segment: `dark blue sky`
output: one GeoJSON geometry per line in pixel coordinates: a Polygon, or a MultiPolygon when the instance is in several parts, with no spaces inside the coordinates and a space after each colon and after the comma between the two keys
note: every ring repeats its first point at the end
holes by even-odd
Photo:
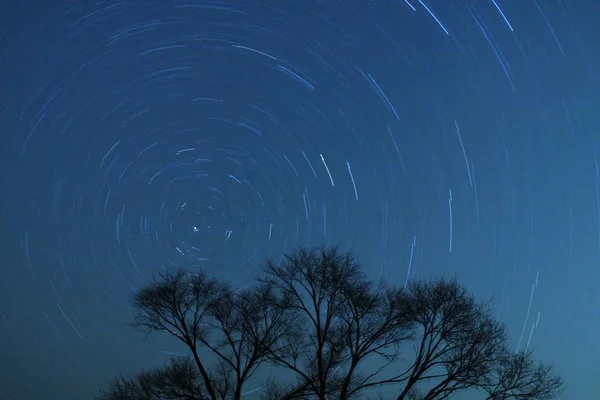
{"type": "Polygon", "coordinates": [[[599,397],[600,271],[600,1],[593,0],[219,1],[7,1],[0,1],[0,229],[2,264],[0,279],[0,399],[89,399],[115,374],[161,364],[180,349],[169,337],[156,336],[146,341],[130,328],[129,296],[161,268],[199,266],[238,285],[247,285],[266,259],[302,245],[338,244],[355,251],[373,279],[382,276],[402,286],[407,279],[454,276],[482,300],[494,297],[497,316],[508,324],[514,349],[534,348],[536,358],[553,364],[566,380],[565,399],[590,399],[599,397]]]}

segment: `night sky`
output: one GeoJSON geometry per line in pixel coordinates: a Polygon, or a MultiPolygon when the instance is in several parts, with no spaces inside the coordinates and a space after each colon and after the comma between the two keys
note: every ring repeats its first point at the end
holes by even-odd
{"type": "Polygon", "coordinates": [[[383,277],[399,285],[416,278],[455,277],[482,301],[494,297],[495,315],[507,324],[514,349],[534,348],[536,359],[553,364],[566,380],[565,400],[599,398],[600,312],[600,1],[594,0],[194,1],[0,1],[0,243],[2,256],[0,282],[0,399],[90,399],[115,375],[162,364],[183,349],[169,336],[154,335],[146,341],[126,323],[131,321],[130,295],[165,267],[201,268],[238,286],[248,285],[267,259],[302,246],[337,244],[356,253],[371,278],[383,277]]]}

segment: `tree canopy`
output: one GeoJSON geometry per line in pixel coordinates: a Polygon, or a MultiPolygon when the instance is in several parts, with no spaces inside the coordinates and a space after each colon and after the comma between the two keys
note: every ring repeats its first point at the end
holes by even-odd
{"type": "Polygon", "coordinates": [[[351,252],[340,252],[337,248],[301,249],[285,256],[280,264],[269,260],[253,286],[236,290],[227,282],[209,277],[203,272],[187,272],[183,269],[159,274],[151,283],[137,291],[132,298],[134,313],[133,326],[146,334],[161,332],[169,334],[184,344],[189,351],[189,357],[174,358],[165,366],[144,371],[132,377],[119,377],[111,382],[97,400],[148,400],[171,399],[206,400],[239,400],[260,367],[271,374],[265,382],[251,382],[261,387],[255,394],[266,400],[341,400],[374,397],[378,392],[381,399],[431,400],[448,398],[453,394],[467,390],[480,394],[480,399],[554,399],[561,393],[563,382],[550,366],[534,361],[531,351],[511,352],[505,325],[493,317],[490,303],[478,301],[454,280],[442,279],[413,281],[404,288],[381,281],[370,281],[351,252]]]}

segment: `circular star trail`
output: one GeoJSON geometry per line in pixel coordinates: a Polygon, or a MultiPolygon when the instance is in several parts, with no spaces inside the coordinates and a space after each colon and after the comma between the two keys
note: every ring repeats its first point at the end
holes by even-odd
{"type": "Polygon", "coordinates": [[[240,287],[249,284],[269,256],[275,259],[299,246],[336,245],[355,251],[370,276],[402,285],[414,278],[454,276],[478,297],[493,298],[498,317],[507,323],[516,349],[534,348],[537,359],[553,363],[567,381],[569,398],[590,398],[594,392],[590,367],[600,353],[596,340],[599,294],[596,288],[600,255],[600,170],[598,166],[598,69],[600,65],[600,5],[594,2],[438,1],[168,1],[3,2],[0,14],[0,132],[2,272],[0,293],[0,399],[92,397],[113,376],[160,364],[180,350],[169,338],[157,336],[145,342],[127,326],[131,316],[128,297],[158,271],[176,267],[201,268],[240,287]]]}

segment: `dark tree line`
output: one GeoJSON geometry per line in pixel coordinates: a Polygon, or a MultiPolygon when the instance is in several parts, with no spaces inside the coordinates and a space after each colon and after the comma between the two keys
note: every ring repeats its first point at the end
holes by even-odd
{"type": "Polygon", "coordinates": [[[173,359],[165,366],[141,372],[135,377],[121,377],[111,382],[98,400],[148,400],[171,399],[206,400],[238,400],[243,396],[245,384],[251,380],[259,368],[285,378],[271,378],[259,383],[263,388],[255,394],[266,400],[341,400],[374,397],[378,390],[380,398],[422,400],[445,399],[460,391],[471,390],[480,393],[482,399],[555,399],[561,392],[563,380],[548,366],[534,361],[530,351],[514,352],[510,350],[505,326],[493,318],[489,303],[479,303],[453,280],[413,281],[406,289],[368,279],[351,253],[343,253],[334,248],[317,250],[303,249],[285,257],[279,265],[269,261],[253,287],[236,290],[227,283],[199,273],[188,273],[183,270],[159,275],[152,283],[135,293],[131,302],[135,311],[133,326],[145,333],[166,332],[179,340],[189,349],[190,357],[173,359]]]}

